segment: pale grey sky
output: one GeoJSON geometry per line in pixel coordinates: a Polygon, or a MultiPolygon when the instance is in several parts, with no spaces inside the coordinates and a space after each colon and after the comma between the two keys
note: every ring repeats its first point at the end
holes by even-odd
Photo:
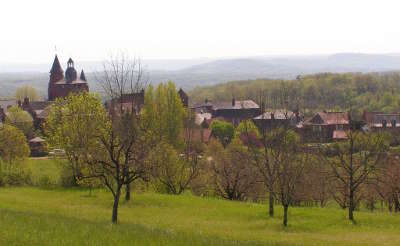
{"type": "Polygon", "coordinates": [[[53,58],[55,45],[63,57],[71,56],[78,60],[101,60],[117,50],[123,50],[142,58],[171,59],[206,57],[210,58],[244,56],[323,54],[342,52],[387,53],[400,53],[400,1],[388,0],[268,0],[261,1],[251,0],[240,1],[230,0],[125,0],[64,0],[1,0],[0,9],[0,62],[40,63],[47,62],[53,58]]]}

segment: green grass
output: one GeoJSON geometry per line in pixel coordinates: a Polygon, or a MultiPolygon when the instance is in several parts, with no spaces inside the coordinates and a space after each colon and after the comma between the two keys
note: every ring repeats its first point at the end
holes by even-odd
{"type": "Polygon", "coordinates": [[[20,164],[22,166],[32,174],[32,180],[34,184],[38,184],[39,183],[41,178],[45,177],[48,178],[51,183],[55,185],[59,182],[61,170],[62,168],[62,162],[65,162],[65,160],[57,159],[50,158],[50,159],[31,158],[26,160],[25,159],[24,163],[20,164]]]}
{"type": "Polygon", "coordinates": [[[277,207],[277,214],[275,219],[268,218],[266,205],[260,204],[233,202],[215,199],[202,198],[189,195],[173,196],[148,193],[134,195],[132,201],[120,204],[119,223],[116,227],[110,223],[112,200],[110,194],[101,190],[96,191],[95,196],[89,197],[87,191],[70,189],[66,190],[59,189],[47,190],[36,188],[1,188],[0,193],[0,245],[121,245],[317,245],[400,245],[400,216],[392,215],[385,212],[356,212],[357,224],[353,225],[346,220],[346,211],[334,208],[290,208],[289,213],[289,227],[285,230],[281,225],[282,214],[280,207],[277,207]]]}
{"type": "MultiPolygon", "coordinates": [[[[331,206],[327,208],[289,208],[289,228],[282,228],[282,210],[280,206],[276,206],[276,218],[268,218],[266,205],[253,203],[235,202],[217,199],[196,197],[188,194],[177,196],[148,193],[133,194],[131,202],[121,202],[119,214],[119,224],[114,226],[111,222],[112,195],[104,190],[96,190],[93,196],[88,196],[88,191],[80,189],[44,189],[29,187],[0,188],[0,245],[400,245],[400,216],[381,211],[373,212],[361,211],[354,213],[358,223],[354,224],[347,221],[347,211],[331,206]]],[[[53,160],[30,160],[28,166],[34,175],[52,175],[59,172],[53,160]]]]}

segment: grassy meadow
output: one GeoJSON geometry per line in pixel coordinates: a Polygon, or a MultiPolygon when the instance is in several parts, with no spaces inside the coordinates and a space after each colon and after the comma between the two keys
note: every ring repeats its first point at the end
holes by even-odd
{"type": "MultiPolygon", "coordinates": [[[[0,245],[400,245],[400,216],[377,210],[373,213],[363,210],[354,213],[358,224],[351,224],[347,219],[347,211],[338,208],[333,204],[327,208],[303,207],[289,209],[289,226],[285,229],[281,226],[282,210],[280,206],[276,207],[276,217],[272,219],[268,217],[266,204],[235,202],[212,198],[204,198],[186,194],[180,196],[166,195],[147,192],[134,194],[130,202],[121,201],[119,213],[119,225],[111,225],[112,195],[104,190],[95,190],[90,197],[88,190],[72,188],[68,189],[55,186],[51,188],[29,187],[0,187],[0,245]]],[[[52,176],[51,182],[56,182],[60,168],[53,160],[29,160],[26,166],[39,181],[45,176],[52,176]]]]}

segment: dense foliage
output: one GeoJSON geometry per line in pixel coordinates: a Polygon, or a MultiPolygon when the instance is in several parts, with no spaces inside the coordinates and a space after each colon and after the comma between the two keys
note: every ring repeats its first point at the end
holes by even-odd
{"type": "Polygon", "coordinates": [[[0,154],[1,160],[8,163],[11,169],[12,165],[18,160],[26,158],[30,155],[30,150],[26,138],[21,130],[15,127],[10,125],[5,124],[0,126],[0,154]]]}
{"type": "Polygon", "coordinates": [[[17,106],[16,106],[9,108],[5,122],[10,125],[14,126],[21,130],[28,138],[32,138],[34,129],[33,124],[33,119],[31,115],[26,111],[17,106]]]}

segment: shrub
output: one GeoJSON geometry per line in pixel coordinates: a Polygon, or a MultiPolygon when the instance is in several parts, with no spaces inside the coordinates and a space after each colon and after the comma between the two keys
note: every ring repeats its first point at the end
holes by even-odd
{"type": "Polygon", "coordinates": [[[31,185],[33,184],[32,180],[32,176],[30,172],[24,171],[20,169],[16,169],[18,170],[14,170],[7,172],[0,172],[0,186],[18,186],[31,185]]]}

